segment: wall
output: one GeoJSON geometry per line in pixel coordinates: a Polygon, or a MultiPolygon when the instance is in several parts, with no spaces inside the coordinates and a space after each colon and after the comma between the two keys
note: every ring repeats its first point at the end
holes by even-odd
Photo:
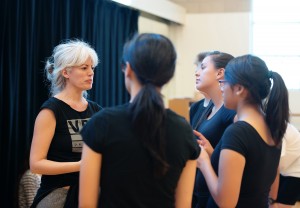
{"type": "Polygon", "coordinates": [[[202,51],[220,50],[231,54],[235,56],[247,53],[249,52],[249,39],[250,17],[249,13],[212,13],[208,14],[188,14],[186,17],[186,24],[183,26],[170,25],[170,36],[177,48],[178,52],[178,57],[177,72],[175,78],[175,96],[179,97],[183,97],[187,96],[190,97],[194,96],[194,87],[195,83],[194,74],[195,67],[194,62],[197,54],[202,51]]]}
{"type": "Polygon", "coordinates": [[[290,122],[298,128],[300,132],[300,104],[299,106],[300,98],[300,90],[289,90],[289,102],[291,114],[291,117],[290,122]]]}

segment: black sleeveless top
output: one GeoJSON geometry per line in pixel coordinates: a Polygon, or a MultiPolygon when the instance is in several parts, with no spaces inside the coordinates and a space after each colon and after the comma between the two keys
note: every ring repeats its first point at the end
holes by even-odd
{"type": "MultiPolygon", "coordinates": [[[[54,97],[52,97],[45,101],[41,107],[41,109],[48,109],[52,110],[55,116],[56,122],[55,132],[48,151],[47,158],[49,160],[60,162],[76,162],[81,159],[82,145],[83,143],[82,138],[79,132],[86,123],[92,116],[102,108],[96,103],[88,100],[88,106],[85,110],[81,112],[77,111],[72,108],[66,103],[54,97]]],[[[79,172],[73,172],[75,173],[70,173],[55,175],[42,175],[41,184],[33,203],[32,207],[34,207],[46,196],[54,189],[66,186],[78,185],[79,181],[79,172]]]]}

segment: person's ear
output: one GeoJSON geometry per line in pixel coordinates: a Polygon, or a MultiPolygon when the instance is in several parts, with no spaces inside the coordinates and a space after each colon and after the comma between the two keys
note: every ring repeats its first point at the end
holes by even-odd
{"type": "Polygon", "coordinates": [[[244,95],[246,91],[245,87],[241,85],[238,84],[234,86],[235,90],[235,94],[239,96],[244,95]]]}
{"type": "Polygon", "coordinates": [[[129,62],[126,62],[126,67],[124,72],[126,77],[131,77],[134,72],[133,71],[129,62]]]}
{"type": "Polygon", "coordinates": [[[224,78],[225,70],[224,68],[219,68],[217,72],[217,80],[223,79],[224,78]]]}
{"type": "Polygon", "coordinates": [[[62,75],[66,78],[69,78],[69,73],[67,69],[63,69],[62,71],[62,75]]]}

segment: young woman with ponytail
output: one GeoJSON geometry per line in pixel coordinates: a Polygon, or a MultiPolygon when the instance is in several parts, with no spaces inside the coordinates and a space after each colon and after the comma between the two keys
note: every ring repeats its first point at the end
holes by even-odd
{"type": "Polygon", "coordinates": [[[80,207],[107,207],[190,207],[196,169],[196,162],[200,149],[193,136],[192,130],[187,121],[170,110],[165,109],[160,89],[172,78],[175,70],[176,56],[175,48],[169,39],[161,35],[155,34],[139,34],[125,44],[123,54],[123,65],[122,70],[124,74],[125,84],[131,98],[129,103],[119,106],[105,109],[100,113],[94,116],[81,131],[84,143],[80,173],[80,190],[79,199],[80,207]]]}
{"type": "MultiPolygon", "coordinates": [[[[288,92],[283,80],[279,74],[275,72],[269,71],[264,61],[257,57],[252,55],[244,55],[231,60],[226,67],[224,80],[219,80],[224,100],[225,107],[236,110],[238,121],[230,125],[225,131],[219,143],[210,158],[203,147],[198,161],[198,165],[204,176],[210,191],[211,196],[206,207],[231,207],[256,208],[268,207],[268,195],[272,184],[276,176],[281,150],[281,142],[287,127],[289,116],[288,92]]],[[[195,132],[204,143],[207,142],[201,135],[195,132]]]]}

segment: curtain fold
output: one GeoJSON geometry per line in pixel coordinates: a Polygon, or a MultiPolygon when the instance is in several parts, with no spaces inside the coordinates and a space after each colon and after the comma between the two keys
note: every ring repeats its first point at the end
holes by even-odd
{"type": "Polygon", "coordinates": [[[4,183],[4,193],[2,202],[8,202],[8,207],[17,207],[16,191],[18,184],[18,176],[26,153],[30,147],[32,137],[34,121],[41,105],[49,96],[48,89],[43,70],[46,58],[51,55],[53,47],[59,44],[62,40],[78,38],[91,44],[97,52],[100,62],[95,71],[94,84],[93,89],[89,91],[89,99],[93,100],[105,107],[117,105],[129,101],[129,96],[124,85],[124,78],[120,68],[120,64],[124,42],[130,38],[138,29],[137,25],[139,12],[107,0],[36,0],[26,1],[20,0],[2,0],[0,4],[0,51],[0,136],[0,143],[1,177],[4,183]]]}

